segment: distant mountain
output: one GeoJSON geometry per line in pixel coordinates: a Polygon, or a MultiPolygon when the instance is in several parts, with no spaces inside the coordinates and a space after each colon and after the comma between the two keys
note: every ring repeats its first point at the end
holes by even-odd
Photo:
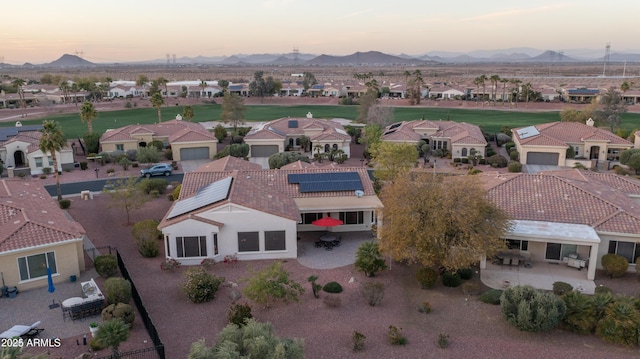
{"type": "Polygon", "coordinates": [[[567,56],[560,52],[548,50],[537,56],[529,58],[526,62],[550,62],[554,63],[563,62],[581,62],[578,59],[567,56]]]}
{"type": "Polygon", "coordinates": [[[93,67],[97,66],[93,63],[83,59],[75,55],[65,54],[58,59],[52,62],[46,64],[42,64],[41,66],[48,67],[57,67],[61,68],[78,67],[93,67]]]}
{"type": "Polygon", "coordinates": [[[335,56],[323,54],[306,62],[307,65],[321,66],[332,65],[336,66],[339,65],[392,65],[425,64],[424,60],[417,59],[413,58],[409,59],[382,53],[378,51],[371,51],[367,52],[357,52],[353,54],[344,56],[335,56]]]}

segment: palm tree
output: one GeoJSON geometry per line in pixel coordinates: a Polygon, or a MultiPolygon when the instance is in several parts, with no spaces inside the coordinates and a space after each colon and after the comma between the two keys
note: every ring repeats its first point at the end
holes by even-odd
{"type": "Polygon", "coordinates": [[[205,93],[205,89],[207,85],[206,81],[202,80],[199,85],[201,88],[201,96],[199,97],[204,97],[205,93]]]}
{"type": "Polygon", "coordinates": [[[506,84],[509,83],[509,79],[503,78],[499,80],[502,84],[503,82],[503,91],[502,96],[503,108],[506,101],[505,100],[506,88],[506,84]]]}
{"type": "Polygon", "coordinates": [[[476,107],[478,104],[478,102],[480,98],[479,86],[480,86],[481,81],[480,77],[476,77],[473,82],[474,85],[476,85],[476,90],[477,88],[476,95],[476,107]]]}
{"type": "Polygon", "coordinates": [[[157,108],[158,116],[158,120],[160,124],[162,122],[161,117],[161,107],[164,103],[164,100],[160,92],[155,92],[151,98],[151,102],[153,106],[153,107],[157,108]]]}
{"type": "Polygon", "coordinates": [[[411,74],[410,71],[406,70],[405,70],[403,74],[405,78],[405,95],[408,90],[409,85],[408,83],[408,79],[411,74]]]}
{"type": "Polygon", "coordinates": [[[16,78],[12,83],[16,88],[20,99],[21,105],[21,107],[23,110],[21,117],[26,117],[26,103],[24,95],[24,91],[23,87],[25,83],[25,80],[18,78],[16,78]]]}
{"type": "Polygon", "coordinates": [[[66,138],[61,130],[57,121],[51,120],[45,120],[43,123],[43,128],[39,131],[42,133],[39,144],[39,148],[45,156],[47,152],[51,154],[51,158],[53,162],[57,191],[57,197],[59,201],[62,200],[61,188],[60,187],[58,163],[56,152],[60,152],[66,144],[66,138]]]}
{"type": "Polygon", "coordinates": [[[164,86],[165,90],[165,96],[169,97],[168,96],[168,85],[167,85],[169,81],[165,78],[163,77],[159,77],[156,81],[156,82],[158,85],[159,86],[164,86]]]}
{"type": "MultiPolygon", "coordinates": [[[[515,106],[517,109],[517,104],[519,99],[520,83],[522,83],[522,81],[518,79],[511,79],[510,82],[511,83],[514,85],[515,95],[515,106]]],[[[511,100],[513,97],[513,93],[511,97],[510,95],[511,100]]]]}
{"type": "Polygon", "coordinates": [[[183,110],[183,112],[182,117],[188,121],[191,121],[195,114],[193,109],[192,106],[188,105],[186,105],[183,110]]]}
{"type": "Polygon", "coordinates": [[[63,80],[59,83],[58,87],[61,92],[62,90],[63,96],[63,101],[65,104],[68,103],[68,100],[70,88],[69,84],[67,80],[63,80]]]}
{"type": "Polygon", "coordinates": [[[497,91],[497,84],[500,80],[500,79],[499,75],[495,74],[489,78],[492,84],[493,93],[492,94],[492,99],[494,103],[494,107],[495,106],[497,91]]]}
{"type": "Polygon", "coordinates": [[[532,90],[532,86],[531,83],[527,83],[522,86],[525,93],[525,108],[529,107],[528,106],[529,99],[531,90],[532,90]]]}
{"type": "Polygon", "coordinates": [[[421,91],[423,83],[424,83],[422,75],[420,70],[416,69],[413,73],[414,77],[414,90],[413,88],[414,95],[416,102],[416,104],[420,104],[421,96],[421,91]]]}
{"type": "Polygon", "coordinates": [[[80,116],[82,123],[86,122],[88,127],[88,133],[93,133],[92,121],[93,119],[98,117],[98,113],[91,102],[87,101],[85,101],[82,106],[80,112],[80,116]]]}
{"type": "Polygon", "coordinates": [[[118,348],[120,344],[128,339],[130,333],[129,329],[129,325],[119,318],[114,318],[106,321],[101,324],[96,335],[96,339],[106,346],[111,347],[115,358],[119,358],[120,354],[118,348]]]}
{"type": "Polygon", "coordinates": [[[482,74],[479,78],[481,85],[482,83],[483,89],[482,98],[483,102],[483,106],[484,106],[484,102],[486,94],[486,85],[485,83],[487,79],[488,79],[486,75],[482,74]]]}
{"type": "Polygon", "coordinates": [[[74,97],[73,101],[76,107],[77,107],[77,93],[81,90],[78,84],[74,82],[71,86],[70,89],[72,93],[73,91],[74,97]]]}

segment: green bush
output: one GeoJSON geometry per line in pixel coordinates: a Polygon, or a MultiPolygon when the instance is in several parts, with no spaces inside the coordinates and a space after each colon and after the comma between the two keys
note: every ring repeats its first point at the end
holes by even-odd
{"type": "Polygon", "coordinates": [[[157,240],[149,239],[137,239],[135,240],[138,251],[143,257],[148,258],[153,258],[158,256],[159,252],[159,244],[157,240]]]}
{"type": "Polygon", "coordinates": [[[382,300],[384,296],[385,288],[383,283],[379,282],[368,282],[363,285],[361,294],[362,293],[363,297],[367,300],[367,303],[371,306],[375,306],[379,304],[382,300]]]}
{"type": "Polygon", "coordinates": [[[441,333],[440,332],[437,342],[438,346],[443,349],[447,348],[449,345],[449,335],[441,333]]]}
{"type": "Polygon", "coordinates": [[[609,288],[605,286],[600,285],[595,288],[595,294],[612,294],[612,290],[609,288]]]}
{"type": "Polygon", "coordinates": [[[353,351],[355,352],[364,350],[365,346],[365,342],[366,336],[361,333],[355,331],[352,333],[353,351]]]}
{"type": "Polygon", "coordinates": [[[228,315],[228,322],[236,325],[241,326],[245,325],[247,320],[252,318],[251,308],[249,304],[245,303],[233,303],[229,310],[228,315]]]}
{"type": "Polygon", "coordinates": [[[562,296],[573,291],[573,287],[571,284],[564,282],[559,281],[553,283],[553,293],[557,295],[562,296]]]}
{"type": "Polygon", "coordinates": [[[106,279],[103,285],[105,294],[107,300],[109,304],[123,303],[128,304],[131,300],[132,294],[131,283],[127,280],[121,277],[111,277],[106,279]]]}
{"type": "Polygon", "coordinates": [[[622,296],[617,298],[605,308],[603,317],[597,322],[596,333],[599,337],[608,342],[628,346],[634,346],[638,344],[638,329],[640,326],[640,312],[637,305],[637,299],[622,296]]]}
{"type": "MultiPolygon", "coordinates": [[[[168,160],[173,160],[173,153],[171,149],[165,149],[163,153],[165,158],[168,160]]],[[[173,165],[174,169],[178,169],[176,168],[178,167],[174,166],[173,165]]]]}
{"type": "MultiPolygon", "coordinates": [[[[291,279],[288,271],[283,267],[282,262],[274,262],[273,264],[257,272],[250,268],[249,273],[250,277],[241,279],[247,283],[243,289],[243,293],[250,299],[267,307],[277,300],[280,300],[287,304],[292,301],[299,302],[299,295],[304,294],[304,288],[298,283],[291,279]]],[[[231,261],[235,260],[230,257],[231,261]]]]}
{"type": "Polygon", "coordinates": [[[522,331],[536,332],[543,331],[548,331],[557,327],[563,318],[566,312],[566,305],[559,297],[552,293],[538,290],[530,286],[515,286],[506,289],[503,293],[501,299],[501,308],[504,319],[517,328],[522,331]]]}
{"type": "Polygon", "coordinates": [[[460,276],[462,280],[468,280],[472,279],[473,275],[473,269],[471,268],[462,268],[461,270],[460,268],[457,272],[460,276]]]}
{"type": "Polygon", "coordinates": [[[343,290],[342,286],[338,283],[334,281],[328,283],[323,286],[323,291],[324,291],[328,293],[341,293],[343,290]]]}
{"type": "Polygon", "coordinates": [[[458,273],[445,272],[442,276],[442,282],[444,286],[449,287],[457,287],[462,283],[462,279],[458,273]]]}
{"type": "Polygon", "coordinates": [[[93,338],[89,343],[91,350],[95,352],[105,349],[107,347],[97,338],[93,338]]]}
{"type": "Polygon", "coordinates": [[[369,277],[373,277],[379,271],[383,270],[387,267],[384,259],[381,253],[380,254],[378,243],[373,241],[368,241],[361,244],[358,248],[356,255],[355,267],[369,277]]]}
{"type": "Polygon", "coordinates": [[[629,263],[625,257],[615,254],[605,254],[602,258],[602,267],[607,273],[610,277],[619,277],[623,276],[626,272],[628,268],[629,263]]]}
{"type": "Polygon", "coordinates": [[[469,163],[469,159],[467,158],[461,158],[461,161],[459,161],[463,164],[467,164],[469,163]]]}
{"type": "Polygon", "coordinates": [[[430,289],[434,287],[439,277],[439,272],[434,269],[430,267],[422,267],[417,270],[416,275],[417,280],[420,285],[422,289],[430,289]]]}
{"type": "Polygon", "coordinates": [[[500,298],[502,295],[503,291],[498,289],[490,289],[483,293],[479,298],[483,303],[495,305],[499,305],[500,303],[500,298]]]}
{"type": "Polygon", "coordinates": [[[151,194],[151,192],[155,190],[159,194],[164,194],[168,185],[168,181],[165,179],[142,179],[138,185],[140,190],[147,194],[151,194]]]}
{"type": "Polygon", "coordinates": [[[507,152],[508,153],[512,151],[510,150],[516,146],[514,142],[507,142],[504,145],[505,148],[507,152]]]}
{"type": "Polygon", "coordinates": [[[158,151],[162,151],[164,147],[164,145],[162,141],[158,140],[154,140],[149,143],[148,143],[147,147],[151,146],[156,148],[158,151]]]}
{"type": "Polygon", "coordinates": [[[136,156],[136,160],[141,163],[158,163],[161,159],[161,153],[156,147],[152,146],[145,147],[140,147],[136,156]]]}
{"type": "Polygon", "coordinates": [[[224,282],[225,278],[212,275],[202,268],[190,268],[185,273],[185,280],[182,285],[182,289],[192,303],[202,303],[214,299],[216,293],[220,285],[224,282]]]}
{"type": "Polygon", "coordinates": [[[514,151],[509,152],[509,156],[512,161],[518,161],[519,157],[519,153],[518,152],[514,150],[514,151]]]}
{"type": "Polygon", "coordinates": [[[109,255],[101,255],[96,257],[94,261],[94,266],[98,274],[103,277],[111,277],[115,276],[118,272],[118,266],[116,257],[113,255],[107,254],[109,255]]]}
{"type": "Polygon", "coordinates": [[[487,164],[491,165],[493,167],[502,168],[507,167],[508,163],[508,161],[505,157],[498,154],[496,154],[487,158],[487,164]]]}
{"type": "Polygon", "coordinates": [[[63,200],[59,200],[59,205],[61,209],[68,209],[70,207],[71,203],[72,202],[68,199],[61,199],[63,200]]]}
{"type": "Polygon", "coordinates": [[[49,167],[44,167],[42,170],[42,171],[44,175],[48,175],[52,173],[52,169],[49,167]]]}
{"type": "Polygon", "coordinates": [[[120,318],[122,321],[130,326],[132,325],[135,319],[135,313],[133,308],[131,305],[123,303],[117,303],[115,304],[111,304],[103,309],[101,315],[104,322],[116,318],[120,318]]]}
{"type": "Polygon", "coordinates": [[[228,134],[226,129],[220,124],[218,124],[214,129],[214,135],[218,140],[219,142],[223,142],[225,138],[226,138],[228,134]]]}
{"type": "Polygon", "coordinates": [[[407,342],[407,340],[402,333],[402,329],[392,325],[390,325],[388,329],[388,333],[387,335],[389,342],[393,345],[405,345],[407,342]]]}
{"type": "Polygon", "coordinates": [[[431,313],[432,309],[430,302],[424,301],[426,302],[421,303],[421,304],[418,309],[419,312],[427,314],[431,313]]]}
{"type": "Polygon", "coordinates": [[[522,172],[522,165],[520,162],[514,161],[510,163],[509,162],[508,170],[509,172],[514,173],[518,173],[522,172]]]}
{"type": "Polygon", "coordinates": [[[173,200],[179,200],[179,195],[181,188],[181,183],[174,188],[172,192],[173,198],[173,200]]]}
{"type": "Polygon", "coordinates": [[[80,169],[82,170],[86,170],[88,167],[88,163],[86,161],[82,161],[81,163],[80,161],[80,169]]]}
{"type": "Polygon", "coordinates": [[[566,313],[562,321],[562,326],[563,328],[579,334],[590,334],[595,330],[598,319],[594,301],[594,297],[583,294],[578,291],[571,291],[562,297],[562,298],[566,306],[566,313]]]}

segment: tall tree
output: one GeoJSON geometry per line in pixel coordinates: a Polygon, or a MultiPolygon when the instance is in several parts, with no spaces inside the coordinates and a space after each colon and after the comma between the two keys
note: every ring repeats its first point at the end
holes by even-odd
{"type": "Polygon", "coordinates": [[[476,85],[476,108],[478,104],[480,99],[480,92],[479,88],[480,88],[481,81],[480,77],[476,77],[473,81],[473,84],[476,85]]]}
{"type": "Polygon", "coordinates": [[[482,74],[479,78],[481,84],[483,88],[482,96],[483,106],[484,104],[486,93],[486,80],[488,79],[486,75],[482,74]]]}
{"type": "Polygon", "coordinates": [[[363,96],[360,98],[359,103],[358,112],[359,114],[355,122],[367,122],[367,117],[370,109],[374,106],[379,102],[378,98],[379,94],[378,90],[373,88],[374,87],[369,87],[363,96]]]}
{"type": "Polygon", "coordinates": [[[62,79],[64,80],[61,80],[58,86],[59,90],[62,92],[63,96],[63,101],[65,104],[68,103],[69,100],[69,96],[70,86],[67,80],[66,79],[62,79]]]}
{"type": "Polygon", "coordinates": [[[507,215],[485,196],[486,192],[483,188],[477,176],[439,176],[435,177],[422,173],[415,173],[411,175],[397,176],[395,181],[384,186],[381,197],[384,207],[384,225],[381,230],[380,250],[395,259],[435,267],[443,267],[451,271],[468,267],[478,262],[482,255],[490,256],[504,248],[504,234],[509,225],[507,215]]]}
{"type": "Polygon", "coordinates": [[[496,74],[492,75],[489,79],[491,81],[492,85],[492,100],[494,103],[494,107],[496,102],[497,92],[498,82],[500,82],[500,76],[496,74]]]}
{"type": "Polygon", "coordinates": [[[522,82],[521,80],[517,79],[511,79],[510,82],[513,85],[512,90],[513,88],[512,94],[509,98],[514,99],[515,97],[515,107],[517,107],[517,104],[519,100],[520,90],[520,85],[522,82]],[[515,91],[515,95],[514,96],[513,91],[515,91]]]}
{"type": "Polygon", "coordinates": [[[405,79],[405,97],[408,97],[409,87],[409,77],[411,76],[411,72],[407,70],[406,69],[403,73],[403,75],[405,79]]]}
{"type": "Polygon", "coordinates": [[[186,105],[183,110],[182,117],[185,119],[189,121],[191,121],[195,114],[192,106],[188,105],[186,105]]]}
{"type": "Polygon", "coordinates": [[[23,86],[26,84],[25,80],[19,78],[15,78],[12,83],[14,87],[16,87],[17,91],[20,101],[22,112],[21,117],[25,117],[27,116],[26,111],[26,103],[24,94],[24,90],[23,86]]]}
{"type": "Polygon", "coordinates": [[[318,83],[314,75],[310,72],[304,72],[303,75],[302,85],[305,92],[306,93],[310,88],[318,83]]]}
{"type": "Polygon", "coordinates": [[[398,175],[406,173],[415,166],[418,160],[418,152],[415,144],[397,143],[381,141],[372,146],[371,151],[372,160],[375,166],[374,175],[377,179],[384,181],[394,181],[398,175]]]}
{"type": "Polygon", "coordinates": [[[237,132],[237,126],[244,123],[243,116],[244,118],[245,106],[242,97],[236,94],[232,94],[228,92],[225,92],[222,103],[222,111],[221,118],[224,123],[232,123],[234,128],[234,132],[237,132]]]}
{"type": "Polygon", "coordinates": [[[621,115],[627,112],[627,106],[622,97],[616,90],[614,87],[610,87],[605,94],[601,95],[600,101],[601,109],[596,111],[596,116],[601,124],[607,124],[613,133],[621,124],[621,115]]]}
{"type": "Polygon", "coordinates": [[[503,105],[503,108],[506,102],[505,100],[506,88],[507,83],[509,83],[509,79],[503,78],[502,77],[499,81],[503,84],[502,101],[503,105]]]}
{"type": "Polygon", "coordinates": [[[154,81],[157,83],[158,87],[162,86],[165,90],[165,96],[167,97],[169,96],[168,89],[168,82],[170,81],[163,77],[159,77],[154,81]]]}
{"type": "Polygon", "coordinates": [[[250,82],[249,87],[250,94],[253,96],[260,97],[262,103],[264,99],[264,96],[268,94],[267,92],[266,83],[264,77],[264,71],[256,71],[254,74],[254,79],[250,82]]]}
{"type": "Polygon", "coordinates": [[[528,82],[523,85],[522,86],[524,94],[525,100],[525,108],[527,108],[531,93],[532,89],[532,87],[531,83],[528,82]]]}
{"type": "Polygon", "coordinates": [[[91,102],[87,101],[85,101],[82,106],[80,112],[80,117],[82,122],[87,124],[88,129],[88,133],[93,133],[92,121],[93,119],[98,117],[98,113],[97,111],[91,102]]]}
{"type": "Polygon", "coordinates": [[[161,115],[161,108],[164,103],[164,100],[160,92],[156,92],[152,95],[151,100],[151,102],[153,106],[153,107],[157,108],[158,120],[159,124],[160,123],[162,122],[161,115]]]}
{"type": "Polygon", "coordinates": [[[136,86],[145,86],[148,82],[149,84],[149,78],[145,75],[141,74],[139,75],[138,76],[136,82],[136,86]]]}
{"type": "Polygon", "coordinates": [[[151,198],[138,186],[138,178],[133,176],[126,178],[122,178],[106,182],[110,186],[105,186],[104,192],[106,192],[110,197],[111,202],[108,206],[121,208],[126,214],[126,224],[131,225],[130,215],[133,210],[137,210],[142,208],[151,198]]]}
{"type": "Polygon", "coordinates": [[[221,87],[223,94],[227,92],[228,90],[229,84],[230,84],[228,80],[219,80],[218,83],[219,86],[221,87]]]}
{"type": "Polygon", "coordinates": [[[45,120],[43,123],[43,127],[40,131],[41,135],[39,143],[39,148],[45,156],[49,153],[53,162],[55,179],[56,181],[57,196],[58,200],[62,200],[62,195],[60,186],[58,160],[56,153],[59,153],[66,145],[66,139],[57,121],[49,120],[45,120]]]}

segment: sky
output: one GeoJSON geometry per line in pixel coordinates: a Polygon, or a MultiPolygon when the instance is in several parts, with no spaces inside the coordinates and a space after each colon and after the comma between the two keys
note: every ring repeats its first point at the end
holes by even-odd
{"type": "Polygon", "coordinates": [[[478,0],[436,1],[414,0],[229,0],[118,0],[100,1],[60,0],[31,0],[12,3],[0,22],[0,59],[9,64],[42,63],[54,61],[64,54],[82,53],[82,57],[91,62],[104,63],[165,59],[167,54],[175,54],[177,58],[201,56],[229,56],[235,54],[270,53],[289,53],[296,47],[301,53],[339,55],[372,50],[393,54],[421,55],[431,51],[465,52],[523,47],[559,51],[584,48],[585,56],[602,58],[607,43],[611,43],[611,52],[640,51],[637,35],[640,1],[622,0],[540,0],[534,1],[478,0]]]}

